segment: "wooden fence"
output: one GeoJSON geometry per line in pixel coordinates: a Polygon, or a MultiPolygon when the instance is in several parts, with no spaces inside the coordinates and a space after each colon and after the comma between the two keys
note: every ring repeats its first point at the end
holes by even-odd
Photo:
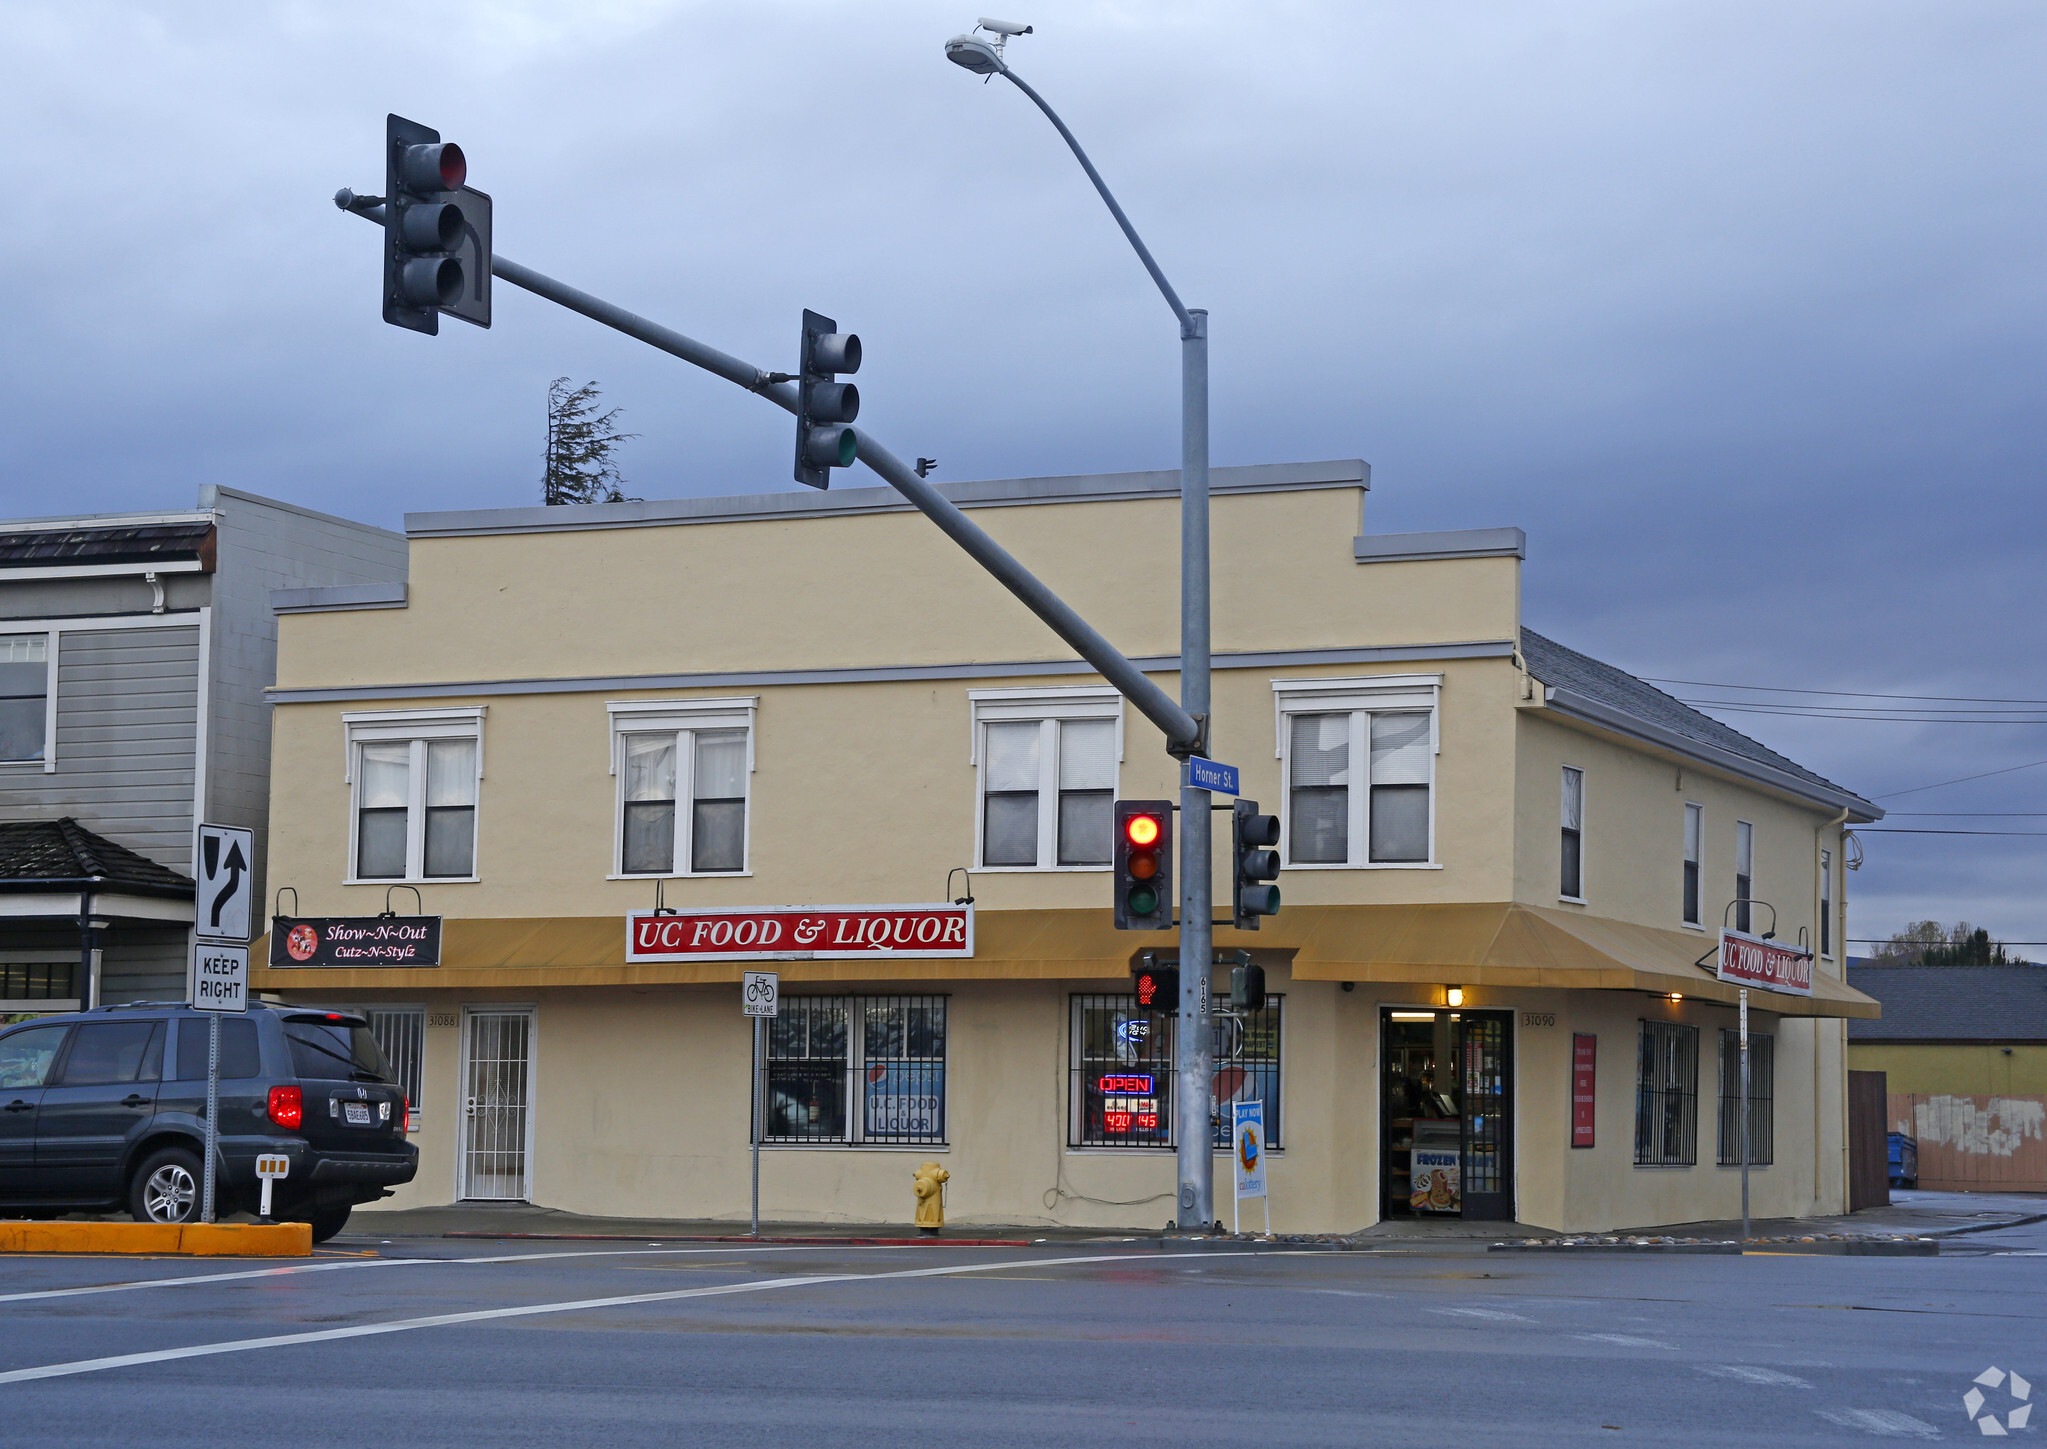
{"type": "Polygon", "coordinates": [[[2047,1100],[2037,1096],[1962,1096],[1946,1094],[1889,1093],[1888,1102],[1889,1129],[1917,1138],[1918,1186],[1928,1190],[2047,1192],[2047,1100]]]}

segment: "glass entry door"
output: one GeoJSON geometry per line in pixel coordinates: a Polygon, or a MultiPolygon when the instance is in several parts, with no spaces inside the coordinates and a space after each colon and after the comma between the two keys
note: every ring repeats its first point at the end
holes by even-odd
{"type": "Polygon", "coordinates": [[[1382,1217],[1513,1219],[1512,1127],[1510,1013],[1391,1008],[1382,1013],[1381,1138],[1382,1217]]]}
{"type": "Polygon", "coordinates": [[[1512,1197],[1509,1013],[1466,1012],[1460,1022],[1459,1082],[1463,1123],[1462,1210],[1466,1219],[1513,1220],[1512,1197]]]}
{"type": "Polygon", "coordinates": [[[529,1154],[531,1061],[533,1014],[530,1009],[476,1010],[466,1013],[463,1073],[465,1094],[461,1154],[461,1195],[464,1199],[525,1200],[530,1198],[529,1154]]]}

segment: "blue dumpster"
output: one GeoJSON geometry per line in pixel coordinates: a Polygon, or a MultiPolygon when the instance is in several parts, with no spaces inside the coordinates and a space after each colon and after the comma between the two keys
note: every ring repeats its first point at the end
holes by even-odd
{"type": "Polygon", "coordinates": [[[1901,1132],[1893,1132],[1888,1135],[1888,1173],[1890,1185],[1894,1187],[1915,1187],[1917,1176],[1917,1145],[1915,1137],[1901,1132]]]}

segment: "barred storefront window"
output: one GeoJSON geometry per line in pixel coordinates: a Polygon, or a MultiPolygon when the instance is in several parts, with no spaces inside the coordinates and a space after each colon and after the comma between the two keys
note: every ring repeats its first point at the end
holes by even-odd
{"type": "MultiPolygon", "coordinates": [[[[1069,1066],[1069,1146],[1095,1148],[1168,1148],[1174,1144],[1172,1069],[1176,1015],[1139,1009],[1133,995],[1086,995],[1072,996],[1069,1066]]],[[[1216,1148],[1228,1148],[1231,1132],[1231,1106],[1238,1101],[1263,1101],[1267,1146],[1282,1146],[1281,1091],[1281,997],[1273,996],[1262,1010],[1240,1016],[1219,1015],[1214,1026],[1214,1071],[1211,1096],[1211,1137],[1216,1148]]]]}
{"type": "Polygon", "coordinates": [[[1635,1165],[1688,1166],[1696,1163],[1698,1029],[1687,1024],[1647,1021],[1640,1022],[1635,1165]]]}
{"type": "MultiPolygon", "coordinates": [[[[1751,1031],[1749,1039],[1749,1071],[1750,1165],[1769,1165],[1773,1160],[1774,1036],[1751,1031]]],[[[1723,1027],[1720,1031],[1718,1162],[1722,1165],[1741,1165],[1740,1119],[1741,1079],[1739,1032],[1723,1027]]]]}
{"type": "Polygon", "coordinates": [[[779,1015],[767,1023],[765,1056],[756,1093],[762,1142],[844,1145],[945,1142],[946,996],[783,996],[779,1015]]]}

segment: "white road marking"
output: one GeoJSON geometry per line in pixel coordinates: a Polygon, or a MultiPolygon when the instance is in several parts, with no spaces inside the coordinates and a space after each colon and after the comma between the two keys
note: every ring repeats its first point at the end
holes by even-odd
{"type": "Polygon", "coordinates": [[[1497,1322],[1533,1323],[1537,1320],[1508,1311],[1471,1307],[1452,1307],[1426,1310],[1432,1313],[1497,1322]]]}
{"type": "Polygon", "coordinates": [[[1635,1347],[1674,1350],[1676,1346],[1659,1340],[1643,1337],[1618,1334],[1597,1333],[1572,1335],[1579,1341],[1601,1343],[1625,1347],[1635,1347]]]}
{"type": "Polygon", "coordinates": [[[1205,1252],[1166,1254],[1148,1252],[1122,1255],[1095,1255],[898,1270],[884,1273],[812,1275],[668,1291],[470,1311],[282,1335],[210,1343],[32,1367],[0,1373],[0,1385],[253,1350],[341,1340],[440,1327],[614,1307],[621,1307],[852,1281],[867,1282],[1121,1261],[1251,1256],[1255,1254],[1205,1252]]]}
{"type": "Polygon", "coordinates": [[[1820,1417],[1843,1427],[1858,1428],[1880,1436],[1897,1437],[1938,1438],[1942,1435],[1937,1428],[1900,1411],[1885,1409],[1825,1409],[1816,1411],[1820,1417]]]}
{"type": "Polygon", "coordinates": [[[1756,1365],[1696,1365],[1701,1372],[1753,1385],[1791,1387],[1808,1390],[1814,1387],[1810,1382],[1784,1372],[1756,1365]]]}
{"type": "MultiPolygon", "coordinates": [[[[150,1280],[133,1280],[117,1283],[0,1295],[0,1304],[176,1286],[268,1279],[284,1276],[341,1270],[446,1264],[486,1264],[600,1257],[660,1255],[729,1255],[741,1253],[832,1251],[822,1246],[804,1245],[774,1246],[765,1245],[736,1248],[656,1248],[625,1250],[582,1250],[441,1258],[396,1258],[336,1261],[150,1280]]],[[[882,1252],[908,1251],[907,1247],[888,1245],[848,1245],[845,1251],[882,1252]]]]}

